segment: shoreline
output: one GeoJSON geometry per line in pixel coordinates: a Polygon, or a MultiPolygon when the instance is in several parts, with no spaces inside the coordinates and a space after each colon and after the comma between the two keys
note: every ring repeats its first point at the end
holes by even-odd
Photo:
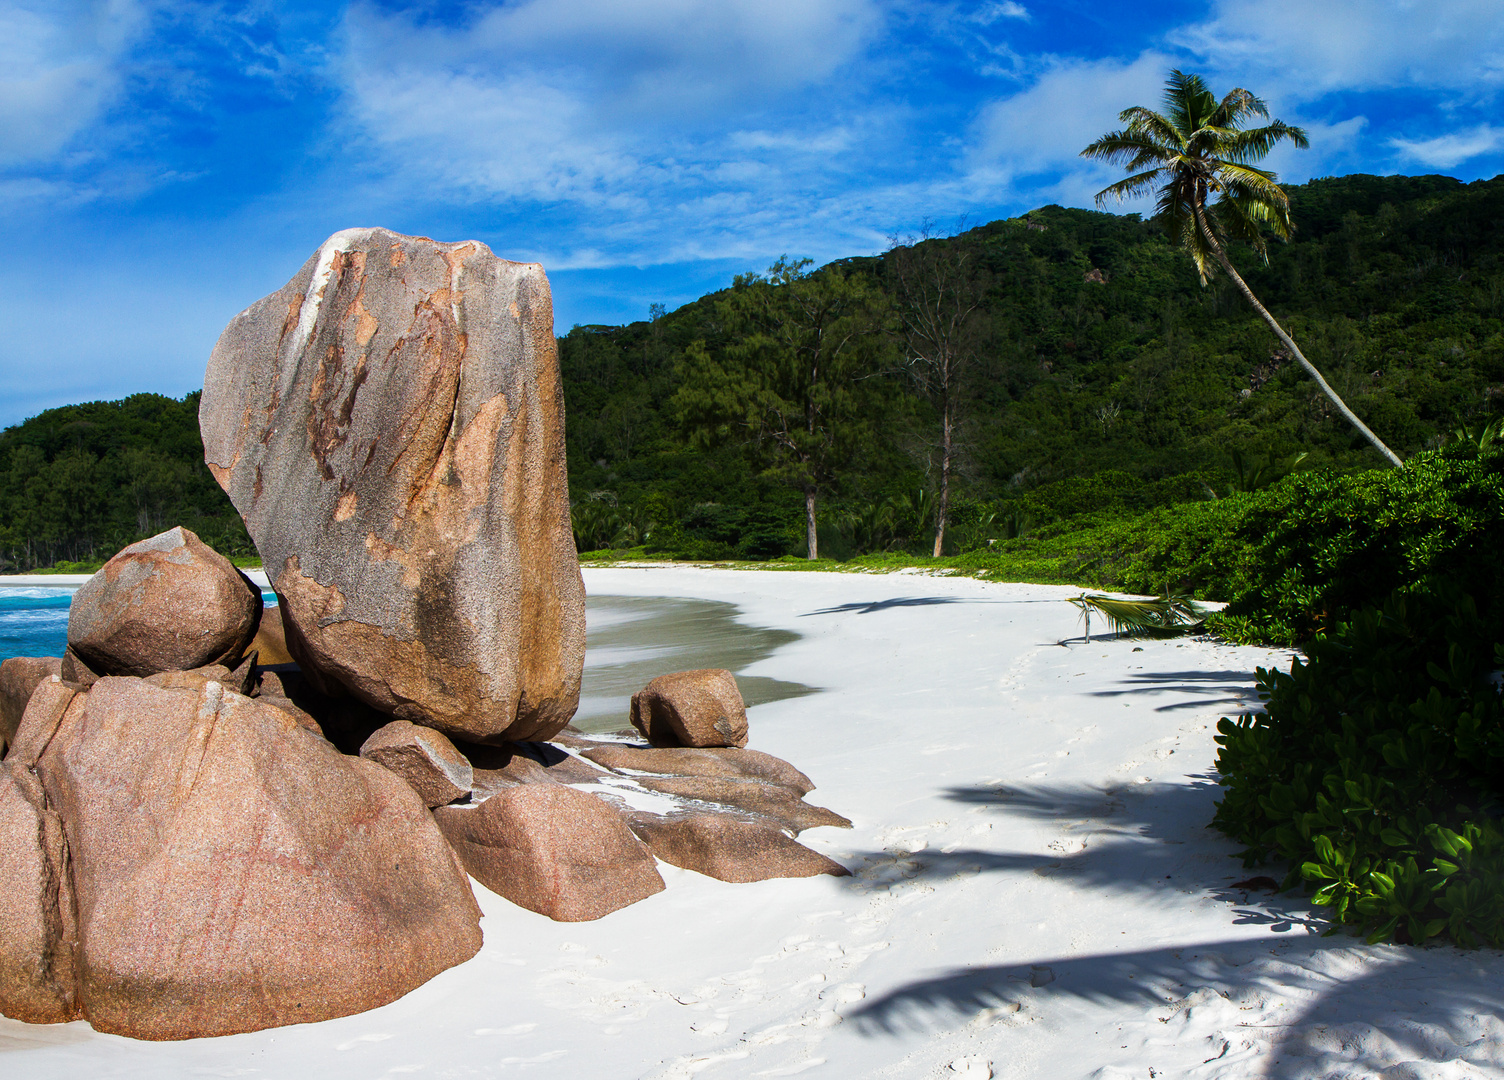
{"type": "MultiPolygon", "coordinates": [[[[11,588],[50,588],[75,590],[89,580],[93,575],[89,574],[29,574],[27,575],[0,575],[0,589],[11,588]]],[[[271,589],[269,580],[263,568],[242,568],[242,571],[251,581],[263,590],[271,589]]]]}

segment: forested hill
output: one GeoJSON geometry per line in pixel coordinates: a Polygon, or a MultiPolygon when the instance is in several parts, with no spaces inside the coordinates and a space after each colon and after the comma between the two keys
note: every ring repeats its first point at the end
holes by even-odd
{"type": "MultiPolygon", "coordinates": [[[[951,264],[965,269],[960,290],[978,301],[962,343],[971,361],[953,388],[957,423],[953,545],[985,542],[990,533],[1085,510],[1209,497],[1235,483],[1234,450],[1248,463],[1307,452],[1306,466],[1375,467],[1382,459],[1362,444],[1225,280],[1202,288],[1189,260],[1137,217],[1051,207],[878,257],[848,260],[776,287],[749,281],[652,319],[622,327],[576,327],[559,340],[567,406],[570,477],[581,547],[639,543],[671,554],[762,557],[804,553],[804,487],[817,487],[822,550],[837,556],[883,547],[922,548],[938,482],[939,400],[915,382],[893,311],[900,269],[951,264]],[[753,413],[767,415],[776,387],[749,375],[776,354],[768,315],[785,299],[834,276],[846,283],[836,301],[856,342],[827,392],[834,424],[818,451],[824,473],[789,464],[753,413]]],[[[1232,252],[1249,283],[1357,413],[1401,456],[1435,445],[1459,424],[1479,422],[1504,408],[1504,177],[1465,185],[1447,178],[1349,176],[1289,188],[1297,234],[1290,244],[1271,244],[1267,267],[1246,249],[1232,252]]],[[[228,552],[251,552],[242,527],[201,462],[195,393],[180,401],[148,394],[51,410],[0,433],[0,561],[11,571],[107,555],[131,540],[180,522],[228,552]]]]}
{"type": "MultiPolygon", "coordinates": [[[[983,342],[960,390],[959,524],[1022,504],[1037,519],[1122,500],[1129,506],[1225,490],[1235,479],[1233,451],[1251,462],[1308,452],[1304,466],[1375,467],[1384,463],[1350,429],[1226,280],[1202,287],[1189,260],[1139,217],[1051,207],[921,246],[961,246],[984,298],[983,342]]],[[[1380,177],[1356,175],[1289,188],[1297,234],[1289,244],[1271,243],[1267,267],[1247,249],[1232,252],[1251,286],[1359,415],[1401,456],[1435,445],[1460,423],[1475,423],[1504,407],[1504,177],[1465,185],[1446,177],[1380,177]]],[[[748,554],[803,551],[799,494],[759,470],[768,463],[730,439],[709,452],[690,449],[683,426],[685,353],[701,340],[712,355],[736,349],[726,329],[728,289],[655,319],[622,327],[578,326],[562,339],[573,497],[617,504],[626,537],[644,525],[674,522],[707,553],[728,544],[748,554]]],[[[889,501],[886,543],[922,550],[927,498],[936,489],[937,410],[899,374],[879,376],[889,392],[865,394],[866,430],[827,492],[831,555],[871,546],[877,507],[889,501]]],[[[891,294],[895,254],[838,264],[870,276],[891,294]]],[[[894,372],[903,356],[872,359],[871,370],[894,372]]]]}
{"type": "Polygon", "coordinates": [[[134,541],[179,524],[190,528],[217,549],[231,555],[255,554],[242,523],[204,464],[197,419],[200,392],[194,391],[181,400],[143,392],[116,402],[95,402],[52,409],[0,432],[0,569],[18,572],[69,560],[98,561],[134,541]]]}

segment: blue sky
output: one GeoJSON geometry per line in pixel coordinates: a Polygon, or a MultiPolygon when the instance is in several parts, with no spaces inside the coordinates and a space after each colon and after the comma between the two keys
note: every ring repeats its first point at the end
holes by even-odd
{"type": "Polygon", "coordinates": [[[863,0],[358,0],[0,0],[0,317],[0,425],[54,405],[150,390],[177,395],[199,386],[210,348],[232,315],[283,284],[332,231],[374,224],[448,240],[480,238],[505,257],[543,262],[553,283],[557,326],[642,319],[654,301],[675,307],[785,253],[823,260],[884,249],[890,236],[992,220],[1052,202],[1086,207],[1111,175],[1075,155],[1129,104],[1154,104],[1170,66],[1201,72],[1218,91],[1240,84],[1267,98],[1276,116],[1310,130],[1310,151],[1282,150],[1272,163],[1289,182],[1342,173],[1445,173],[1468,181],[1504,173],[1504,0],[1222,0],[1155,3],[863,0]]]}

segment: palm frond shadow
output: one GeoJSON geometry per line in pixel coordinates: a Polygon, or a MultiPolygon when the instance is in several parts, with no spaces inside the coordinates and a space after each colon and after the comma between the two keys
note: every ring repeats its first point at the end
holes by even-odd
{"type": "Polygon", "coordinates": [[[1236,924],[1259,923],[1279,933],[1299,928],[1313,934],[1326,930],[1329,924],[1315,914],[1303,895],[1273,895],[1245,884],[1251,873],[1235,860],[1239,847],[1208,828],[1220,788],[1211,774],[1189,775],[1190,783],[1130,783],[1099,787],[1080,785],[972,785],[949,788],[944,796],[959,803],[996,808],[999,817],[1058,821],[1061,825],[1062,851],[1050,854],[963,849],[906,851],[899,845],[883,851],[857,852],[843,860],[853,875],[842,880],[850,890],[866,892],[890,888],[909,881],[930,882],[959,879],[982,873],[1031,873],[1041,877],[1069,877],[1074,887],[1130,893],[1174,891],[1209,897],[1231,905],[1236,924]],[[1205,859],[1208,854],[1222,855],[1225,859],[1205,859]]]}
{"type": "Polygon", "coordinates": [[[1085,841],[1084,850],[1059,856],[974,850],[878,852],[856,861],[848,888],[865,891],[986,873],[1070,875],[1073,889],[1138,894],[1171,890],[1228,903],[1231,924],[1265,926],[1270,934],[1163,949],[1056,957],[1045,954],[1021,963],[961,966],[909,982],[866,1001],[846,1017],[866,1037],[929,1031],[966,1022],[1007,1023],[1013,1014],[1041,1007],[1051,995],[1164,1010],[1168,1016],[1204,987],[1236,1002],[1261,995],[1281,998],[1297,992],[1307,1003],[1298,1015],[1287,1015],[1269,1031],[1265,1061],[1307,1056],[1322,1065],[1312,1076],[1359,1066],[1378,1073],[1398,1060],[1449,1061],[1466,1051],[1484,1066],[1494,1063],[1489,1046],[1504,1046],[1504,984],[1497,979],[1498,953],[1365,946],[1349,935],[1322,936],[1330,924],[1316,917],[1303,895],[1270,893],[1269,871],[1243,869],[1235,859],[1206,859],[1209,854],[1233,855],[1236,846],[1206,828],[1217,795],[1214,774],[1195,774],[1182,784],[1064,785],[969,785],[950,788],[945,797],[972,808],[995,808],[1000,818],[1059,822],[1085,841]],[[1331,1040],[1333,1029],[1354,1031],[1352,1039],[1331,1040]]]}
{"type": "Polygon", "coordinates": [[[1108,698],[1166,693],[1194,694],[1198,696],[1155,708],[1157,713],[1221,706],[1230,712],[1258,711],[1262,704],[1255,691],[1249,686],[1250,676],[1246,670],[1205,671],[1188,670],[1167,672],[1154,671],[1127,675],[1121,688],[1090,692],[1091,697],[1108,698]],[[1237,687],[1235,691],[1219,696],[1206,696],[1207,691],[1218,691],[1228,687],[1237,687]]]}

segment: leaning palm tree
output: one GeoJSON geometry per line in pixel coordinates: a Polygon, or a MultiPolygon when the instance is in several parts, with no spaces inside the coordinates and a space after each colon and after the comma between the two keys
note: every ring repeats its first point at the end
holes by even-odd
{"type": "Polygon", "coordinates": [[[1247,285],[1226,255],[1225,240],[1241,239],[1266,258],[1265,230],[1284,240],[1292,233],[1288,198],[1273,173],[1255,165],[1284,139],[1303,149],[1309,145],[1305,131],[1276,119],[1260,127],[1243,129],[1249,117],[1269,118],[1267,104],[1245,89],[1235,88],[1219,101],[1199,77],[1172,70],[1165,89],[1163,113],[1137,106],[1124,110],[1119,117],[1126,127],[1103,136],[1081,151],[1081,156],[1123,165],[1131,175],[1096,194],[1098,206],[1113,198],[1121,200],[1152,190],[1158,198],[1154,220],[1165,228],[1171,241],[1186,249],[1196,265],[1204,286],[1219,266],[1349,422],[1396,467],[1403,462],[1352,412],[1247,285]]]}

